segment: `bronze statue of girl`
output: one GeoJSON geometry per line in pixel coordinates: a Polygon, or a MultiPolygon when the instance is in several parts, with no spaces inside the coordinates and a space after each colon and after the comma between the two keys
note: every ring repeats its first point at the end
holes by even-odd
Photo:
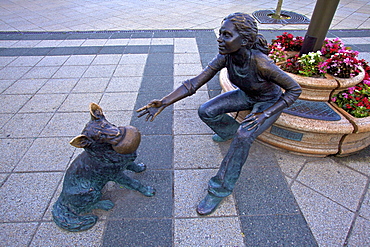
{"type": "Polygon", "coordinates": [[[154,100],[136,111],[141,113],[139,117],[146,115],[146,119],[151,121],[168,106],[184,98],[193,94],[213,77],[223,68],[227,68],[229,79],[238,89],[219,95],[203,104],[198,110],[199,116],[216,134],[212,137],[214,141],[221,142],[232,139],[229,149],[220,166],[218,173],[210,179],[206,197],[200,202],[197,208],[198,214],[203,215],[211,214],[225,197],[231,194],[243,166],[247,159],[250,147],[254,140],[277,120],[283,110],[292,104],[299,97],[301,90],[299,85],[268,58],[268,50],[267,43],[264,37],[258,33],[257,24],[251,16],[241,13],[235,13],[226,17],[223,21],[219,33],[219,53],[198,76],[188,80],[172,92],[160,100],[154,100]],[[238,111],[251,110],[250,114],[240,124],[226,113],[238,111]]]}

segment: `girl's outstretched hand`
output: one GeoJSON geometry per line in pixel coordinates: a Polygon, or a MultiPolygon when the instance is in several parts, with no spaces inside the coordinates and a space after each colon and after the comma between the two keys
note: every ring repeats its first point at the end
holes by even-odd
{"type": "Polygon", "coordinates": [[[166,106],[163,104],[161,100],[153,100],[145,106],[135,111],[138,112],[142,112],[137,116],[140,117],[141,117],[147,114],[146,119],[146,121],[151,120],[149,121],[153,121],[158,114],[161,113],[166,106]]]}
{"type": "Polygon", "coordinates": [[[246,116],[242,123],[241,124],[243,128],[248,128],[248,130],[251,130],[255,128],[255,130],[259,130],[257,129],[264,123],[267,118],[267,117],[264,112],[259,112],[257,113],[252,113],[246,116]]]}

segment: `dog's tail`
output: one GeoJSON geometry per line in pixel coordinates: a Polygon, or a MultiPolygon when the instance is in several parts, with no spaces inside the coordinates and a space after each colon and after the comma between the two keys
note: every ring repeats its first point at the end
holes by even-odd
{"type": "Polygon", "coordinates": [[[94,226],[98,219],[98,217],[94,215],[86,215],[80,216],[71,211],[68,207],[62,204],[58,200],[54,205],[52,211],[53,218],[55,223],[60,227],[68,231],[74,232],[87,230],[94,226]]]}

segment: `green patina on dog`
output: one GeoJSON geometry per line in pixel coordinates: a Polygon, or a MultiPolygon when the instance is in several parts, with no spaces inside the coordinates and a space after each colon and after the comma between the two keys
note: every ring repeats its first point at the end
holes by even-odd
{"type": "Polygon", "coordinates": [[[91,102],[90,107],[91,120],[86,125],[81,135],[74,138],[69,144],[79,148],[84,148],[84,151],[75,159],[67,170],[64,179],[63,188],[61,193],[52,210],[53,219],[58,226],[69,231],[79,231],[86,230],[95,225],[98,217],[92,214],[88,214],[91,210],[96,209],[110,210],[114,205],[112,201],[108,200],[101,200],[102,195],[101,191],[107,182],[112,181],[116,182],[127,188],[138,191],[144,195],[150,197],[155,195],[155,189],[150,186],[143,186],[140,181],[133,179],[124,174],[124,170],[130,170],[138,173],[146,170],[145,164],[137,164],[134,162],[137,156],[136,150],[140,143],[140,133],[134,126],[117,127],[107,121],[100,106],[91,102]]]}

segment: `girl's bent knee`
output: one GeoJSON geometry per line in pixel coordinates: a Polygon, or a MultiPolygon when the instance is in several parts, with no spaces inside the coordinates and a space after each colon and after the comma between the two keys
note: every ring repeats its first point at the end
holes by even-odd
{"type": "Polygon", "coordinates": [[[205,104],[201,105],[198,109],[198,115],[201,119],[210,118],[210,115],[208,111],[206,106],[203,105],[205,104]]]}

